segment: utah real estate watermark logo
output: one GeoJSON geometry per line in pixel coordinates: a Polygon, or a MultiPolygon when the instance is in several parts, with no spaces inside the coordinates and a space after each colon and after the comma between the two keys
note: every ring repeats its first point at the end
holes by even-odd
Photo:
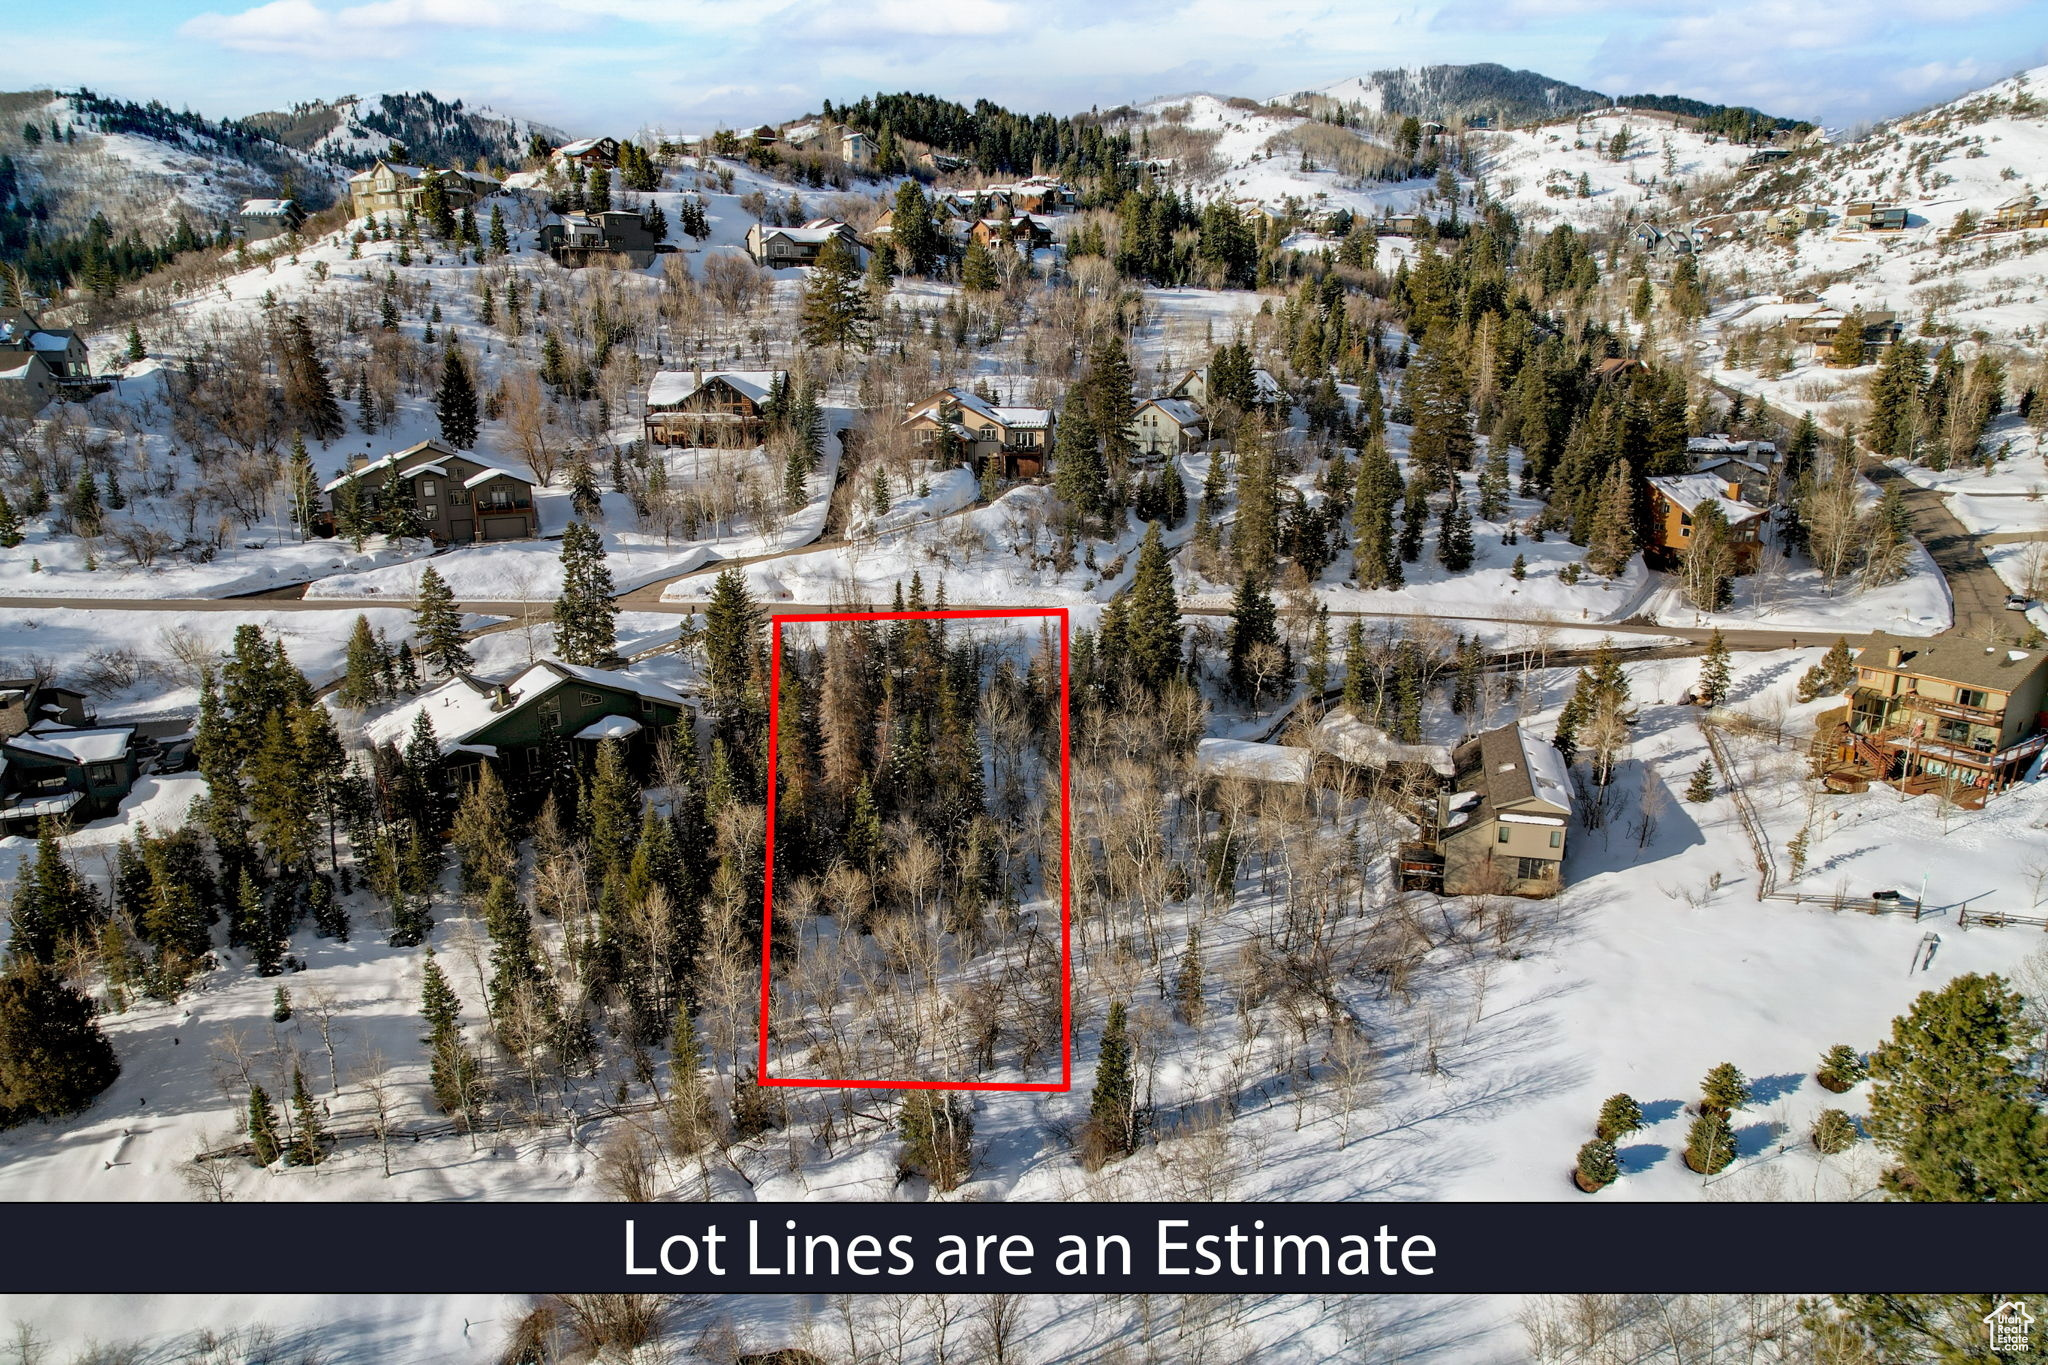
{"type": "Polygon", "coordinates": [[[1988,1345],[1995,1353],[2024,1352],[2030,1349],[2031,1328],[2036,1320],[2023,1303],[2016,1300],[2005,1300],[1982,1319],[1988,1334],[1988,1345]]]}

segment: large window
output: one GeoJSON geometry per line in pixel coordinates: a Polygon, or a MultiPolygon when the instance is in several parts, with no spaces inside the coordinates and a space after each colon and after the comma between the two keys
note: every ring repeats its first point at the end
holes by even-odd
{"type": "Polygon", "coordinates": [[[1518,866],[1518,879],[1529,880],[1551,879],[1555,874],[1558,864],[1549,860],[1538,858],[1522,857],[1517,860],[1518,866]]]}

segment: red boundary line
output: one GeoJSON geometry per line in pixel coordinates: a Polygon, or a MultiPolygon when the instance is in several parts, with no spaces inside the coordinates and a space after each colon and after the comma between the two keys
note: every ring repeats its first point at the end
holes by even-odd
{"type": "Polygon", "coordinates": [[[757,1082],[763,1086],[1035,1092],[1064,1092],[1072,1089],[1070,706],[1069,651],[1070,612],[1065,608],[1024,608],[1004,609],[815,613],[770,616],[771,631],[761,981],[757,1082]],[[1027,1083],[909,1080],[872,1080],[769,1076],[769,1016],[772,969],[772,930],[780,680],[783,624],[798,623],[967,619],[1009,619],[1031,617],[1058,618],[1060,629],[1060,871],[1062,1051],[1062,1076],[1058,1082],[1027,1083]]]}

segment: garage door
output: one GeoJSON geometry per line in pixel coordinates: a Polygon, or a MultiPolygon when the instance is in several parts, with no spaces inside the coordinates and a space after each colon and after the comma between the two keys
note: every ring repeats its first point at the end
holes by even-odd
{"type": "Polygon", "coordinates": [[[460,544],[468,543],[474,540],[474,521],[470,518],[451,518],[449,537],[451,543],[460,544]]]}
{"type": "Polygon", "coordinates": [[[491,541],[525,538],[527,532],[527,523],[524,517],[487,517],[482,521],[484,540],[491,541]]]}

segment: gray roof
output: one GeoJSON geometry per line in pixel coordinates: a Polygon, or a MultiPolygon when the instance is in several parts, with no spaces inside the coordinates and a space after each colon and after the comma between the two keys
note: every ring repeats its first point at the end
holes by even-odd
{"type": "Polygon", "coordinates": [[[1934,678],[1976,688],[2009,692],[2023,685],[2048,662],[2048,651],[1992,646],[1964,639],[1906,637],[1874,632],[1869,646],[1857,656],[1857,667],[1934,678]],[[1895,647],[1901,650],[1901,662],[1895,666],[1887,661],[1887,650],[1895,647]]]}

